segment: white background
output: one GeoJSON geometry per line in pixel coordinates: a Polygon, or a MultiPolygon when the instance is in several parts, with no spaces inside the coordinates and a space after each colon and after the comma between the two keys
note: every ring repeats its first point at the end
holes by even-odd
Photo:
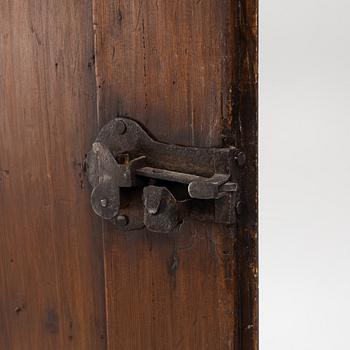
{"type": "Polygon", "coordinates": [[[343,0],[260,0],[260,221],[260,350],[350,350],[350,221],[350,155],[350,2],[343,0]]]}

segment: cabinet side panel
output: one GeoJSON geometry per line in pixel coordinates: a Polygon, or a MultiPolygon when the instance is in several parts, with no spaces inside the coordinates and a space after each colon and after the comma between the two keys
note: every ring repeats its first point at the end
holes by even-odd
{"type": "Polygon", "coordinates": [[[239,25],[236,31],[235,62],[236,72],[234,76],[234,104],[231,134],[235,134],[236,145],[246,153],[247,161],[242,173],[243,200],[245,209],[238,227],[239,255],[239,291],[240,299],[239,303],[240,309],[240,348],[244,350],[258,350],[258,344],[258,0],[244,0],[237,3],[238,7],[236,12],[239,25]]]}

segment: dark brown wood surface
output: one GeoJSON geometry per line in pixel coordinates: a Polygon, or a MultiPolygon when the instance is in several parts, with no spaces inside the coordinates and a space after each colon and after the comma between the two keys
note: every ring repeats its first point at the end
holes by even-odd
{"type": "Polygon", "coordinates": [[[81,164],[97,130],[92,15],[92,8],[89,0],[73,1],[5,0],[0,2],[0,239],[0,349],[11,350],[105,349],[106,344],[103,283],[103,271],[100,221],[92,215],[89,203],[89,195],[82,173],[81,164]]]}
{"type": "Polygon", "coordinates": [[[103,230],[104,242],[108,349],[220,349],[257,350],[257,180],[256,173],[257,131],[256,108],[257,60],[257,3],[253,0],[197,0],[130,1],[94,0],[94,26],[96,34],[96,63],[98,118],[101,125],[117,115],[126,115],[140,121],[160,141],[199,146],[237,145],[247,152],[248,161],[244,171],[244,185],[247,210],[237,227],[226,228],[220,225],[186,222],[179,231],[169,236],[142,231],[126,234],[105,223],[103,230]]]}
{"type": "Polygon", "coordinates": [[[235,77],[233,81],[233,107],[232,124],[228,129],[234,137],[236,146],[244,151],[247,157],[247,163],[242,174],[241,182],[244,190],[243,198],[246,208],[238,227],[238,243],[237,248],[239,264],[238,286],[240,298],[239,304],[240,334],[239,350],[258,350],[258,0],[237,0],[237,26],[235,26],[235,34],[237,39],[234,52],[235,77]]]}

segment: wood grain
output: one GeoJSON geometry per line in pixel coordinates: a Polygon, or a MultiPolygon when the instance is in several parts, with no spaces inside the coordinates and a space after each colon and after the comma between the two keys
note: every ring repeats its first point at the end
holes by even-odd
{"type": "Polygon", "coordinates": [[[240,298],[239,302],[240,316],[240,350],[258,350],[258,344],[258,0],[253,0],[239,1],[236,13],[239,25],[236,29],[236,41],[234,59],[236,70],[233,85],[233,112],[232,125],[227,128],[228,132],[235,136],[236,146],[243,150],[247,157],[247,162],[241,175],[241,182],[244,190],[243,197],[246,209],[238,226],[238,246],[239,274],[238,285],[240,298]]]}
{"type": "Polygon", "coordinates": [[[89,191],[82,176],[81,163],[97,129],[95,89],[92,8],[89,0],[73,1],[5,0],[0,3],[0,211],[0,348],[11,350],[104,349],[106,344],[103,283],[102,236],[100,222],[92,215],[89,203],[89,191]]]}
{"type": "Polygon", "coordinates": [[[104,243],[108,349],[216,349],[257,349],[257,337],[256,172],[256,66],[256,3],[252,0],[221,0],[178,1],[166,0],[129,1],[95,0],[94,5],[98,114],[100,126],[117,115],[126,115],[140,121],[160,141],[199,146],[238,145],[247,151],[249,160],[244,174],[253,177],[246,182],[245,195],[248,202],[248,213],[237,227],[226,228],[220,225],[186,222],[179,231],[169,236],[143,231],[125,234],[108,224],[104,225],[104,243]]]}

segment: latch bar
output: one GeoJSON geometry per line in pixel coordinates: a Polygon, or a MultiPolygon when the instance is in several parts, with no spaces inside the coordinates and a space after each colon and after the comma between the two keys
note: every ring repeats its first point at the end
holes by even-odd
{"type": "MultiPolygon", "coordinates": [[[[149,178],[156,179],[184,184],[189,184],[195,182],[205,182],[209,184],[216,184],[219,176],[222,181],[227,181],[230,176],[223,174],[216,174],[217,177],[212,180],[212,183],[210,178],[179,172],[172,171],[164,169],[148,167],[143,167],[135,171],[137,175],[149,178]]],[[[233,192],[238,190],[238,184],[233,182],[226,182],[219,186],[220,192],[233,192]]]]}

